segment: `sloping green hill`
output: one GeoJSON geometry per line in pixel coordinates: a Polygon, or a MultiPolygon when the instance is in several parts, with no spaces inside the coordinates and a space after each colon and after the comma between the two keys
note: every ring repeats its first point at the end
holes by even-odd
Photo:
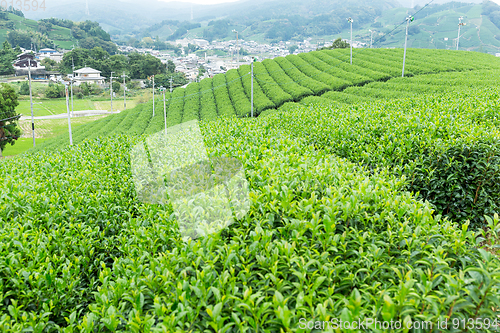
{"type": "Polygon", "coordinates": [[[7,15],[7,20],[0,19],[0,43],[2,43],[6,40],[8,32],[15,30],[32,33],[35,40],[38,35],[42,35],[55,43],[56,47],[67,49],[71,49],[73,45],[77,46],[77,40],[72,36],[71,29],[55,25],[53,25],[50,31],[45,34],[40,34],[39,24],[37,21],[28,19],[9,13],[3,13],[7,15]]]}
{"type": "MultiPolygon", "coordinates": [[[[255,63],[254,96],[255,116],[268,109],[275,109],[288,102],[300,101],[310,96],[336,96],[344,91],[351,96],[356,87],[401,76],[401,70],[403,51],[399,49],[365,49],[354,54],[353,65],[349,65],[349,50],[332,50],[318,51],[255,63]]],[[[210,120],[224,116],[248,117],[250,113],[250,93],[251,89],[250,66],[246,65],[210,79],[205,79],[198,83],[192,83],[186,88],[179,88],[166,95],[167,119],[168,127],[193,119],[210,120]]],[[[479,70],[500,70],[500,60],[490,55],[474,52],[415,49],[410,49],[407,54],[406,75],[411,76],[432,73],[479,70]]],[[[81,127],[74,132],[74,142],[80,142],[86,139],[118,133],[136,134],[153,133],[162,129],[164,125],[163,102],[157,97],[155,116],[152,112],[152,101],[134,108],[81,127]]],[[[62,147],[68,144],[68,134],[45,142],[37,147],[38,150],[62,147]]]]}
{"type": "MultiPolygon", "coordinates": [[[[0,312],[2,332],[82,332],[310,332],[338,325],[337,317],[351,325],[376,320],[384,325],[366,326],[368,331],[387,331],[381,327],[408,327],[412,323],[449,331],[451,323],[471,322],[478,318],[489,318],[481,332],[496,332],[500,287],[500,261],[486,244],[500,244],[497,214],[500,195],[499,93],[498,86],[463,93],[451,92],[438,96],[423,95],[415,98],[333,108],[300,106],[258,119],[219,119],[199,124],[210,160],[228,156],[240,160],[249,189],[250,210],[222,231],[184,242],[171,204],[146,204],[138,197],[131,168],[130,149],[142,142],[140,137],[121,135],[88,141],[65,149],[22,156],[0,162],[0,251],[1,293],[0,312]],[[488,242],[482,242],[481,233],[468,229],[463,217],[481,218],[482,212],[488,216],[490,234],[488,242]],[[440,208],[407,191],[410,184],[440,208]],[[451,211],[456,215],[452,220],[442,218],[451,211]],[[471,211],[462,209],[474,201],[471,211]]],[[[149,121],[136,112],[136,120],[129,118],[126,123],[105,126],[130,132],[140,122],[145,129],[149,121]]],[[[194,205],[193,219],[202,214],[196,198],[188,197],[184,201],[194,205]]],[[[95,133],[89,126],[87,134],[95,133]]]]}

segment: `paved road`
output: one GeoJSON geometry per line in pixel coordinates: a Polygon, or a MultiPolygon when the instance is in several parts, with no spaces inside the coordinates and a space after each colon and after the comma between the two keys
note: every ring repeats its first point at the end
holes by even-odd
{"type": "MultiPolygon", "coordinates": [[[[72,118],[75,117],[84,117],[102,115],[106,115],[118,113],[121,111],[114,112],[110,112],[105,110],[84,110],[82,111],[74,111],[73,114],[72,118]]],[[[35,120],[59,119],[67,118],[67,113],[62,113],[64,114],[51,115],[34,117],[35,120]]],[[[22,120],[26,120],[31,119],[31,116],[23,116],[19,119],[22,120]]]]}

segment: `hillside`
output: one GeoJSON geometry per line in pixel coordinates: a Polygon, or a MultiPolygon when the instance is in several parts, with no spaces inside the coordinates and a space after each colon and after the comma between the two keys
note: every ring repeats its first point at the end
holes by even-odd
{"type": "MultiPolygon", "coordinates": [[[[353,65],[349,65],[349,49],[319,51],[282,57],[255,63],[254,98],[255,116],[269,109],[275,109],[289,102],[320,98],[324,98],[342,101],[357,91],[366,91],[357,87],[367,85],[369,88],[373,84],[401,76],[402,49],[366,49],[354,53],[353,65]]],[[[187,88],[178,88],[166,94],[167,124],[171,126],[194,119],[203,120],[212,120],[218,117],[227,116],[247,117],[250,113],[250,65],[245,65],[236,70],[232,70],[209,79],[204,79],[199,83],[190,83],[187,88]]],[[[500,59],[489,55],[472,52],[459,52],[439,50],[410,49],[407,54],[406,75],[411,76],[441,72],[500,69],[500,59]]],[[[80,142],[86,139],[118,133],[151,134],[162,129],[164,125],[163,102],[160,97],[156,99],[156,113],[154,118],[152,112],[152,102],[140,105],[134,108],[82,127],[74,132],[73,142],[80,142]]],[[[62,147],[68,144],[68,135],[63,135],[39,145],[38,150],[49,148],[62,147]]],[[[399,96],[410,96],[412,90],[400,92],[399,96]]]]}
{"type": "MultiPolygon", "coordinates": [[[[71,49],[73,43],[76,47],[76,40],[71,33],[71,29],[59,26],[54,26],[45,34],[40,33],[40,26],[38,22],[33,20],[28,19],[9,13],[3,12],[7,19],[0,17],[0,43],[3,43],[7,38],[8,32],[16,30],[30,33],[30,37],[32,36],[37,39],[40,46],[47,47],[52,47],[53,45],[52,41],[55,43],[56,47],[67,49],[71,49]]],[[[28,46],[23,44],[22,47],[28,46]]]]}
{"type": "MultiPolygon", "coordinates": [[[[410,30],[409,44],[413,47],[424,48],[455,49],[457,32],[458,17],[464,16],[466,25],[462,30],[461,45],[462,49],[493,53],[500,51],[500,6],[490,1],[447,2],[435,1],[421,11],[423,4],[417,1],[414,9],[408,9],[409,3],[400,4],[396,1],[371,0],[367,1],[358,0],[349,2],[316,0],[305,4],[301,1],[286,1],[282,0],[266,1],[241,1],[216,5],[192,5],[185,3],[150,1],[139,8],[132,2],[122,2],[115,0],[104,3],[90,0],[89,6],[92,10],[92,19],[98,21],[113,37],[115,41],[126,42],[131,38],[139,40],[145,37],[159,38],[164,41],[186,37],[225,40],[234,38],[233,29],[239,30],[241,39],[263,42],[289,41],[300,42],[307,38],[312,38],[312,43],[320,43],[340,37],[348,39],[350,34],[346,17],[353,17],[355,22],[353,28],[356,41],[370,45],[370,29],[374,30],[375,47],[402,47],[404,40],[404,25],[400,26],[408,14],[413,14],[415,19],[410,30]],[[200,25],[185,29],[180,27],[188,23],[200,25]]],[[[63,5],[65,0],[61,0],[50,5],[46,12],[31,12],[25,14],[37,19],[51,16],[79,21],[89,19],[85,14],[84,2],[72,3],[71,7],[63,5]]]]}
{"type": "MultiPolygon", "coordinates": [[[[176,212],[171,204],[148,204],[138,194],[142,188],[135,183],[131,151],[147,141],[133,134],[151,134],[161,129],[159,118],[151,118],[148,104],[89,125],[84,133],[94,138],[68,148],[42,151],[0,162],[0,297],[1,328],[4,332],[45,331],[204,332],[306,332],[339,326],[336,317],[349,324],[374,320],[406,328],[426,323],[447,332],[452,322],[499,317],[498,296],[500,292],[500,261],[494,246],[500,244],[500,149],[498,67],[491,56],[477,53],[411,50],[413,77],[392,79],[334,91],[324,82],[326,94],[347,94],[347,90],[385,91],[432,92],[395,100],[383,99],[339,107],[335,105],[287,103],[279,110],[255,119],[226,117],[200,122],[199,127],[210,163],[230,158],[240,161],[244,178],[248,183],[250,207],[244,216],[235,214],[234,222],[219,232],[186,241],[181,237],[176,212]],[[115,135],[97,138],[94,133],[115,135]],[[488,82],[479,79],[488,74],[488,82]]],[[[359,82],[376,68],[399,71],[390,54],[399,57],[402,50],[374,50],[367,53],[372,60],[346,76],[359,82]]],[[[188,188],[199,195],[184,198],[195,222],[202,224],[205,211],[198,206],[206,196],[193,180],[188,188]]],[[[304,75],[298,82],[321,90],[320,82],[304,75]]],[[[301,90],[283,75],[279,82],[292,92],[301,90]]],[[[497,332],[497,322],[492,319],[480,332],[497,332]]],[[[187,89],[173,92],[186,97],[185,104],[193,105],[187,89]]],[[[315,78],[337,82],[326,70],[315,78]]],[[[150,174],[152,181],[140,185],[151,187],[159,175],[150,174]]],[[[180,110],[180,98],[169,105],[180,110]]],[[[157,157],[152,150],[146,168],[157,157]]],[[[309,55],[327,56],[328,51],[309,55]]],[[[312,67],[305,65],[289,73],[312,67]]],[[[368,326],[369,330],[385,331],[368,326]]]]}
{"type": "Polygon", "coordinates": [[[111,40],[110,36],[100,27],[98,23],[89,21],[81,22],[76,22],[52,18],[37,21],[29,19],[4,11],[0,11],[0,42],[3,43],[6,39],[14,47],[18,45],[23,48],[30,49],[32,45],[37,49],[57,47],[63,49],[71,49],[78,46],[84,48],[91,49],[98,45],[113,55],[117,50],[117,46],[111,40]]]}

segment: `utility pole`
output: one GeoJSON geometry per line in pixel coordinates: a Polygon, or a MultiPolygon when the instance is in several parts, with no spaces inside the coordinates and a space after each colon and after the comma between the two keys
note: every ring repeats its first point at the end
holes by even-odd
{"type": "Polygon", "coordinates": [[[155,87],[154,74],[153,77],[153,118],[155,115],[155,87]]]}
{"type": "Polygon", "coordinates": [[[353,19],[349,17],[347,20],[350,24],[351,35],[350,42],[350,63],[352,66],[352,46],[353,48],[352,44],[353,40],[352,35],[352,29],[353,19]]]}
{"type": "Polygon", "coordinates": [[[173,78],[171,75],[170,80],[170,93],[172,93],[173,89],[173,85],[172,87],[173,83],[173,78]]]}
{"type": "Polygon", "coordinates": [[[163,93],[164,114],[165,132],[165,136],[167,133],[167,122],[166,107],[165,92],[166,88],[162,86],[158,89],[163,93]]]}
{"type": "Polygon", "coordinates": [[[406,18],[407,23],[406,28],[405,40],[404,53],[403,64],[402,73],[402,77],[404,77],[405,66],[406,52],[407,48],[408,30],[410,22],[411,22],[415,19],[413,18],[415,17],[411,16],[411,15],[406,18]]]}
{"type": "Polygon", "coordinates": [[[33,142],[33,146],[34,148],[36,144],[35,141],[35,131],[34,118],[33,105],[32,94],[31,75],[31,60],[32,59],[28,58],[28,64],[29,88],[30,102],[31,110],[32,130],[33,142]]]}
{"type": "Polygon", "coordinates": [[[457,47],[456,48],[457,52],[459,50],[459,46],[460,34],[461,26],[465,26],[466,24],[467,23],[462,23],[463,18],[462,15],[459,19],[458,30],[457,47]]]}
{"type": "Polygon", "coordinates": [[[254,67],[255,57],[252,57],[251,70],[251,117],[253,118],[254,100],[254,67]]]}
{"type": "Polygon", "coordinates": [[[126,84],[125,79],[127,76],[126,74],[125,76],[125,71],[124,71],[122,76],[123,78],[124,94],[124,111],[126,108],[126,84]]]}
{"type": "Polygon", "coordinates": [[[111,103],[111,112],[113,112],[113,91],[112,84],[113,76],[114,72],[111,72],[110,83],[110,87],[111,103]]]}
{"type": "Polygon", "coordinates": [[[68,86],[69,85],[65,84],[66,103],[67,109],[68,121],[69,137],[70,141],[70,145],[73,145],[72,135],[71,124],[70,110],[69,105],[68,86]]]}
{"type": "Polygon", "coordinates": [[[237,58],[237,62],[239,65],[239,51],[238,44],[239,46],[238,39],[238,30],[237,32],[234,28],[232,31],[232,32],[236,33],[236,38],[237,38],[236,42],[237,58]]]}
{"type": "Polygon", "coordinates": [[[74,61],[72,56],[72,69],[73,71],[71,81],[71,116],[75,117],[74,116],[73,99],[73,83],[74,67],[74,61]]]}
{"type": "Polygon", "coordinates": [[[372,48],[373,42],[373,32],[371,29],[369,30],[371,34],[370,44],[370,48],[372,48]]]}

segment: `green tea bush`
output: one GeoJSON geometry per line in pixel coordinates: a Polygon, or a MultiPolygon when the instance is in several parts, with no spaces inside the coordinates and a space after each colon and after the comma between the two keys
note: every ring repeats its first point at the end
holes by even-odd
{"type": "Polygon", "coordinates": [[[306,75],[301,71],[294,66],[287,58],[278,57],[278,58],[273,59],[290,78],[295,82],[311,90],[315,94],[319,94],[328,91],[332,89],[326,84],[306,75]]]}
{"type": "Polygon", "coordinates": [[[249,99],[245,93],[242,83],[237,70],[233,69],[234,70],[230,70],[226,73],[226,77],[228,81],[228,89],[232,104],[233,104],[235,109],[238,116],[245,116],[249,114],[251,108],[249,99]]]}
{"type": "MultiPolygon", "coordinates": [[[[254,81],[254,102],[255,114],[258,115],[263,111],[270,108],[274,108],[276,106],[273,102],[270,97],[265,94],[258,82],[254,81]]],[[[250,65],[242,65],[237,70],[241,78],[242,83],[245,90],[245,92],[249,99],[251,98],[251,86],[250,65]]]]}
{"type": "Polygon", "coordinates": [[[292,96],[284,91],[278,83],[274,81],[267,71],[266,67],[260,62],[256,62],[254,65],[254,79],[261,87],[264,93],[272,100],[276,107],[278,107],[285,103],[293,100],[292,96]]]}
{"type": "MultiPolygon", "coordinates": [[[[329,321],[333,318],[352,321],[365,319],[438,322],[456,319],[494,318],[499,312],[500,261],[489,253],[476,248],[475,233],[433,214],[432,207],[405,190],[406,182],[386,171],[374,172],[313,147],[308,131],[312,117],[295,118],[291,111],[254,119],[224,119],[200,124],[210,157],[232,156],[242,161],[250,187],[251,208],[248,214],[220,233],[186,242],[181,240],[170,206],[148,205],[137,200],[131,179],[128,151],[140,138],[121,136],[93,140],[53,153],[41,153],[0,162],[0,329],[4,332],[36,331],[87,332],[220,332],[310,332],[300,327],[301,320],[329,321]],[[302,129],[301,138],[286,132],[291,128],[302,129]]],[[[308,108],[310,114],[327,116],[308,108]]]]}
{"type": "Polygon", "coordinates": [[[201,119],[212,120],[217,119],[217,110],[212,88],[212,79],[205,79],[200,82],[201,97],[200,98],[200,115],[201,119]]]}
{"type": "Polygon", "coordinates": [[[186,87],[185,98],[185,102],[183,115],[182,122],[187,122],[193,120],[200,120],[200,84],[196,82],[193,82],[186,87]]]}
{"type": "Polygon", "coordinates": [[[306,138],[311,145],[367,166],[372,169],[388,168],[396,174],[407,178],[409,190],[419,193],[421,198],[427,199],[435,206],[438,213],[445,215],[456,221],[470,220],[474,227],[482,226],[485,216],[500,211],[500,133],[498,129],[500,104],[498,89],[484,89],[464,92],[395,100],[388,102],[381,101],[338,108],[324,108],[324,104],[306,108],[297,106],[295,112],[290,106],[280,122],[287,133],[306,138]],[[291,119],[302,119],[301,123],[292,126],[291,119]]]}
{"type": "Polygon", "coordinates": [[[214,76],[212,80],[215,99],[217,105],[218,115],[221,116],[227,116],[236,115],[235,110],[231,102],[228,91],[228,88],[226,84],[226,78],[223,74],[219,74],[214,76]]]}
{"type": "MultiPolygon", "coordinates": [[[[301,57],[297,55],[289,55],[284,57],[291,63],[299,70],[308,76],[325,84],[330,87],[330,90],[341,90],[354,83],[353,82],[344,80],[344,79],[337,76],[340,74],[329,74],[323,70],[320,70],[313,66],[310,62],[305,60],[301,57]]],[[[330,68],[332,67],[328,66],[330,68]]]]}
{"type": "Polygon", "coordinates": [[[282,68],[277,64],[277,62],[269,59],[265,59],[262,63],[265,67],[268,73],[281,88],[286,92],[292,96],[294,101],[299,101],[303,98],[308,96],[313,95],[313,92],[309,89],[301,85],[296,82],[284,72],[282,68]]]}

